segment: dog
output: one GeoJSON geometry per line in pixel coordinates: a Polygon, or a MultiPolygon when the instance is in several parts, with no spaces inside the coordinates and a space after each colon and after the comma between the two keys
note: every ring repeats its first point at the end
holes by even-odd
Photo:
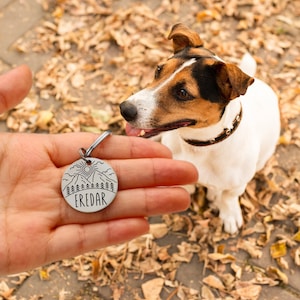
{"type": "Polygon", "coordinates": [[[197,167],[199,175],[198,183],[207,188],[207,199],[215,204],[219,211],[219,216],[223,223],[224,231],[234,235],[243,224],[243,218],[238,196],[243,194],[248,183],[274,153],[280,133],[280,116],[277,96],[270,86],[257,78],[253,78],[256,67],[255,61],[249,54],[244,57],[240,66],[225,62],[211,51],[205,48],[199,35],[184,25],[179,23],[172,27],[169,37],[173,42],[174,54],[156,68],[153,82],[144,89],[134,94],[120,104],[120,113],[127,122],[126,129],[127,135],[151,137],[161,133],[161,143],[167,146],[172,151],[174,159],[185,160],[192,163],[197,167]]]}

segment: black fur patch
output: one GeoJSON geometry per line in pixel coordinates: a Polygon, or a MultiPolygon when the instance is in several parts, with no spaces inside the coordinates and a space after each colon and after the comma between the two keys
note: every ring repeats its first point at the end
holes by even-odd
{"type": "Polygon", "coordinates": [[[227,102],[220,90],[218,85],[216,81],[217,73],[217,68],[213,65],[206,65],[203,61],[202,59],[198,59],[198,61],[193,65],[192,70],[192,75],[195,79],[198,85],[199,91],[199,93],[203,99],[207,100],[213,103],[217,103],[224,104],[227,102]]]}
{"type": "Polygon", "coordinates": [[[194,58],[198,61],[192,66],[192,75],[195,79],[198,85],[199,93],[202,98],[209,101],[213,103],[220,103],[222,106],[227,104],[227,101],[224,96],[221,92],[216,81],[217,72],[219,68],[213,65],[209,65],[205,64],[205,59],[214,59],[215,54],[211,51],[203,47],[197,48],[197,53],[195,53],[194,48],[188,47],[175,54],[173,57],[178,59],[182,59],[185,61],[194,58]]]}

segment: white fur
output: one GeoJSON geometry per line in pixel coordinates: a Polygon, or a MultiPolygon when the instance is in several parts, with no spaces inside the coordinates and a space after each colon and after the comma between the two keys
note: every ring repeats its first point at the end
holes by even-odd
{"type": "Polygon", "coordinates": [[[156,87],[153,92],[155,94],[163,87],[171,81],[176,75],[177,74],[182,70],[187,67],[195,63],[196,61],[196,59],[194,58],[192,58],[182,64],[172,75],[156,87]]]}
{"type": "Polygon", "coordinates": [[[245,53],[239,65],[240,69],[245,73],[252,77],[254,77],[256,73],[256,71],[257,65],[255,60],[248,52],[246,53],[245,53]]]}
{"type": "MultiPolygon", "coordinates": [[[[247,184],[253,177],[257,171],[261,169],[274,152],[280,132],[280,120],[277,96],[271,88],[259,79],[255,79],[254,83],[248,88],[246,94],[230,101],[220,121],[216,124],[205,128],[194,129],[187,127],[162,133],[162,143],[171,149],[175,159],[190,161],[197,167],[199,174],[199,183],[208,188],[207,198],[215,203],[219,210],[219,215],[223,222],[225,231],[234,234],[243,223],[242,213],[239,203],[239,197],[245,190],[247,184]],[[243,110],[242,120],[234,133],[222,142],[208,146],[199,147],[190,145],[183,140],[185,139],[208,140],[216,137],[226,128],[232,127],[233,121],[239,112],[241,105],[243,110]]],[[[145,89],[132,96],[128,100],[133,101],[139,110],[139,118],[133,125],[139,128],[147,128],[156,104],[155,95],[161,87],[169,81],[168,79],[153,91],[145,89]]],[[[256,66],[255,61],[246,56],[241,64],[244,72],[250,74],[255,71],[256,66]]],[[[192,62],[188,61],[179,68],[175,73],[177,73],[192,62]]]]}
{"type": "Polygon", "coordinates": [[[280,131],[280,121],[277,96],[270,87],[259,79],[255,79],[255,81],[248,89],[246,94],[230,102],[227,107],[225,113],[220,121],[215,125],[205,128],[198,129],[182,128],[164,133],[162,136],[162,143],[169,147],[173,153],[175,159],[190,161],[197,167],[199,174],[199,183],[208,188],[207,198],[215,203],[221,213],[219,215],[223,222],[225,231],[234,234],[243,223],[242,213],[239,204],[239,197],[244,191],[248,182],[252,179],[256,172],[262,168],[274,152],[278,139],[280,131]],[[230,137],[219,143],[210,146],[198,147],[192,146],[186,143],[183,139],[190,139],[207,140],[217,136],[223,129],[227,127],[227,120],[231,118],[231,124],[237,114],[240,104],[242,105],[243,111],[242,121],[237,129],[230,137]]]}

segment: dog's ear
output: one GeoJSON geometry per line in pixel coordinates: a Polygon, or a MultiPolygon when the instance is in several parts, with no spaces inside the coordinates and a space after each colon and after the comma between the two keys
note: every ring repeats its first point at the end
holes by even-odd
{"type": "Polygon", "coordinates": [[[196,32],[191,30],[183,24],[182,23],[178,23],[172,27],[171,31],[168,37],[168,39],[173,40],[173,45],[174,53],[176,53],[187,47],[199,47],[203,46],[203,43],[199,36],[196,32]]]}
{"type": "Polygon", "coordinates": [[[222,94],[227,101],[234,99],[246,93],[248,87],[254,82],[254,78],[251,77],[244,73],[240,68],[233,64],[227,63],[219,62],[213,66],[217,67],[216,68],[216,78],[217,84],[222,94]]]}

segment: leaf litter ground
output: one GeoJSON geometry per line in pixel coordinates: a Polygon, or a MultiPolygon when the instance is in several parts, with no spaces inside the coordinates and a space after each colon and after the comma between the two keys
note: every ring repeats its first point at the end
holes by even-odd
{"type": "MultiPolygon", "coordinates": [[[[90,299],[100,299],[95,292],[105,286],[111,287],[111,299],[259,299],[263,286],[297,287],[293,280],[293,275],[300,271],[300,162],[299,158],[300,150],[300,75],[300,40],[300,5],[299,1],[277,0],[218,0],[189,1],[173,0],[137,2],[133,1],[89,0],[54,1],[40,1],[48,15],[39,25],[14,45],[14,51],[44,53],[51,53],[50,57],[36,74],[34,86],[28,97],[18,106],[1,117],[10,131],[57,133],[75,131],[100,132],[109,128],[117,134],[124,134],[124,122],[119,113],[118,104],[151,81],[156,64],[172,54],[171,44],[166,38],[172,25],[180,21],[198,31],[207,48],[211,49],[226,61],[237,63],[247,50],[253,55],[258,63],[258,77],[269,83],[279,95],[282,118],[282,133],[276,153],[265,168],[250,183],[241,199],[245,223],[240,233],[233,237],[224,233],[216,213],[206,205],[204,191],[200,186],[189,210],[185,213],[160,216],[151,219],[151,229],[149,233],[127,243],[101,249],[39,269],[40,280],[48,280],[53,272],[65,267],[70,268],[77,273],[78,280],[92,282],[95,295],[90,299]],[[191,264],[197,265],[198,274],[180,271],[191,264]],[[129,277],[140,283],[140,287],[129,288],[129,277]]],[[[16,289],[30,275],[30,271],[0,282],[0,294],[3,299],[15,299],[13,283],[16,289]]],[[[59,292],[58,299],[70,299],[67,288],[59,292]]],[[[84,294],[75,299],[87,299],[84,294]]]]}

